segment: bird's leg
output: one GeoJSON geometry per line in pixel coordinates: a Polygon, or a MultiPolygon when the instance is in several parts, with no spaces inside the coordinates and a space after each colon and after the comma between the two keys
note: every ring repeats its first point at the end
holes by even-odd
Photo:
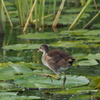
{"type": "Polygon", "coordinates": [[[52,78],[50,77],[51,82],[53,82],[52,78]]]}
{"type": "Polygon", "coordinates": [[[51,81],[52,82],[53,82],[52,78],[58,80],[60,80],[60,78],[59,74],[55,74],[57,75],[57,77],[50,74],[42,74],[38,73],[40,74],[35,74],[41,76],[50,77],[51,81]]]}
{"type": "Polygon", "coordinates": [[[64,72],[64,76],[62,86],[65,87],[65,83],[67,78],[66,79],[66,74],[64,72]]]}
{"type": "Polygon", "coordinates": [[[56,79],[56,80],[60,80],[60,78],[59,74],[55,74],[57,75],[57,77],[50,74],[47,74],[46,77],[50,77],[56,79]]]}

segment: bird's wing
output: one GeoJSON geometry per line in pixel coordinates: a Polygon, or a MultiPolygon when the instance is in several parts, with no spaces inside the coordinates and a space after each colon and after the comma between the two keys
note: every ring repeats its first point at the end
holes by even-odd
{"type": "Polygon", "coordinates": [[[53,49],[55,50],[51,50],[48,52],[48,56],[52,58],[53,61],[57,62],[62,59],[61,55],[59,54],[58,50],[57,50],[53,49]]]}
{"type": "Polygon", "coordinates": [[[62,59],[66,60],[66,61],[70,60],[69,61],[73,60],[72,61],[76,60],[66,52],[65,52],[61,50],[55,49],[50,51],[49,50],[48,54],[51,58],[52,57],[53,60],[58,61],[62,59]]]}

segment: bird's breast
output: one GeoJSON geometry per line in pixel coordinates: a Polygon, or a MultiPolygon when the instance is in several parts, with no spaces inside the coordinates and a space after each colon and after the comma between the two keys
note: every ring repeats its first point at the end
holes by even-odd
{"type": "Polygon", "coordinates": [[[46,66],[48,67],[47,59],[46,55],[47,57],[47,54],[43,54],[42,57],[42,63],[46,66]]]}

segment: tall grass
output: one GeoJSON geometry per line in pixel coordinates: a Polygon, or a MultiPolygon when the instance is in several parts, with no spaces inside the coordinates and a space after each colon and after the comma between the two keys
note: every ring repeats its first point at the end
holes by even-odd
{"type": "Polygon", "coordinates": [[[32,5],[32,0],[16,0],[16,4],[18,12],[18,16],[20,21],[20,25],[23,26],[25,25],[26,20],[28,16],[29,10],[32,5]]]}
{"type": "Polygon", "coordinates": [[[0,22],[5,22],[6,21],[4,11],[2,3],[2,1],[0,0],[0,22]]]}
{"type": "MultiPolygon", "coordinates": [[[[86,4],[85,6],[86,1],[89,2],[89,1],[93,1],[94,0],[13,0],[15,1],[14,3],[17,9],[17,12],[19,13],[15,13],[18,17],[19,18],[20,26],[24,27],[23,31],[26,31],[28,25],[34,25],[35,27],[35,29],[43,29],[44,27],[44,19],[52,16],[53,15],[52,19],[54,19],[54,23],[52,20],[53,25],[51,26],[56,26],[58,22],[59,18],[61,14],[61,11],[65,3],[66,5],[67,3],[67,6],[65,5],[67,7],[70,7],[70,3],[73,2],[75,3],[75,7],[76,6],[81,3],[82,6],[85,5],[82,10],[78,16],[69,28],[69,29],[73,29],[76,26],[77,22],[81,17],[82,13],[84,13],[85,9],[89,6],[86,4]],[[59,4],[62,3],[62,5],[56,9],[59,2],[59,4]],[[56,13],[57,11],[57,15],[56,13]]],[[[9,13],[6,8],[6,6],[4,2],[4,0],[0,0],[0,11],[1,9],[0,16],[0,20],[5,21],[5,11],[7,15],[11,25],[11,22],[10,18],[9,13]]],[[[10,2],[6,0],[5,2],[10,2]]],[[[96,1],[95,4],[96,6],[96,1]]]]}
{"type": "Polygon", "coordinates": [[[3,27],[4,23],[6,20],[5,21],[5,16],[3,6],[1,0],[0,1],[0,11],[1,9],[0,14],[0,34],[3,33],[3,27]]]}
{"type": "Polygon", "coordinates": [[[69,28],[69,30],[72,29],[74,29],[77,24],[77,22],[78,22],[85,11],[86,9],[92,1],[93,0],[88,0],[87,2],[78,15],[74,21],[69,28]]]}
{"type": "Polygon", "coordinates": [[[11,27],[13,27],[13,25],[6,7],[4,2],[4,0],[1,0],[0,5],[1,5],[1,9],[2,11],[1,11],[1,17],[3,19],[3,21],[5,21],[5,19],[3,17],[5,17],[5,14],[6,14],[10,23],[11,27]],[[3,12],[3,11],[5,11],[3,12]],[[6,13],[4,14],[4,13],[6,13]]]}

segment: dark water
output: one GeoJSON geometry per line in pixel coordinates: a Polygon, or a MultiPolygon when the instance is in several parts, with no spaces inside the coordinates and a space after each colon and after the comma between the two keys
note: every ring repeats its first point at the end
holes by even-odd
{"type": "MultiPolygon", "coordinates": [[[[22,29],[17,28],[11,29],[8,24],[5,28],[4,33],[5,34],[0,34],[0,56],[1,56],[0,60],[1,64],[3,62],[13,61],[11,62],[16,62],[16,59],[15,61],[11,59],[8,58],[14,57],[18,57],[18,53],[20,53],[19,51],[6,51],[2,49],[2,46],[15,44],[19,44],[22,43],[20,44],[28,43],[29,41],[22,39],[18,39],[17,36],[21,34],[23,34],[22,29]]],[[[54,90],[41,90],[37,89],[37,90],[26,89],[26,90],[22,92],[22,91],[18,93],[19,97],[21,95],[25,95],[30,96],[34,94],[34,95],[39,96],[42,98],[46,98],[44,99],[46,100],[81,100],[77,98],[80,96],[84,96],[84,94],[76,94],[78,95],[70,94],[63,95],[59,94],[53,94],[48,91],[56,91],[54,90]],[[75,98],[73,99],[73,97],[77,97],[75,98]]],[[[98,66],[73,66],[66,71],[66,74],[77,75],[81,75],[85,76],[91,80],[91,79],[96,77],[99,76],[100,76],[100,65],[96,65],[98,66]]],[[[89,52],[94,53],[99,53],[100,48],[96,48],[92,47],[93,48],[87,48],[89,49],[83,48],[68,48],[67,51],[72,54],[75,53],[80,53],[78,52],[86,53],[88,54],[89,52]]],[[[20,58],[22,58],[18,61],[21,62],[21,61],[28,62],[33,62],[33,59],[36,59],[31,57],[33,57],[32,54],[32,53],[37,51],[33,50],[30,50],[28,51],[21,51],[21,55],[20,58]]],[[[42,65],[40,58],[41,55],[37,54],[34,56],[39,60],[34,60],[34,62],[39,63],[42,65]]],[[[33,30],[35,29],[29,28],[30,29],[26,31],[28,32],[26,33],[37,32],[33,30]]],[[[43,31],[47,32],[45,31],[49,31],[53,32],[54,31],[50,28],[48,28],[43,31]]],[[[38,41],[30,41],[31,45],[33,43],[38,43],[38,41]]],[[[43,43],[50,43],[50,41],[45,41],[44,39],[43,43]]],[[[60,31],[64,29],[60,28],[57,30],[60,31]]],[[[61,49],[65,50],[67,48],[58,48],[61,49]]],[[[92,94],[90,94],[89,93],[90,99],[92,94]]],[[[85,96],[87,95],[86,93],[85,96]]],[[[86,99],[81,99],[84,100],[86,99]]],[[[100,99],[95,99],[98,100],[100,99]]],[[[53,48],[52,46],[51,48],[53,48]]],[[[86,100],[88,100],[87,98],[86,100]]]]}

